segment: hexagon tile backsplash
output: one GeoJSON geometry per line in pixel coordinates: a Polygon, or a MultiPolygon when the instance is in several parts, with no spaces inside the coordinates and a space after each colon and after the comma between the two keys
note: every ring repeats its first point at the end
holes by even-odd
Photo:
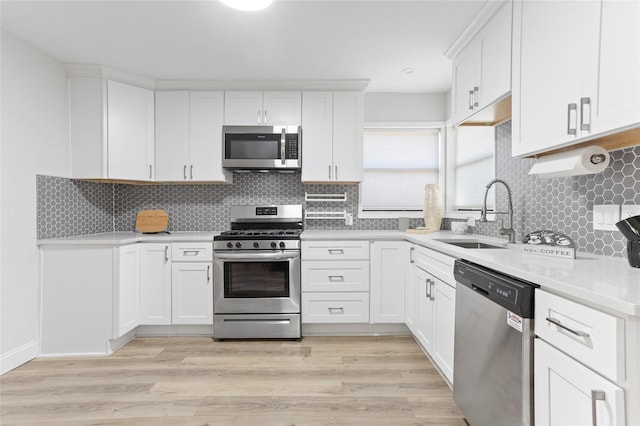
{"type": "MultiPolygon", "coordinates": [[[[304,193],[347,193],[347,203],[308,203],[304,207],[312,211],[343,210],[358,214],[358,185],[304,185],[297,174],[236,174],[233,185],[130,185],[87,182],[47,176],[37,176],[38,217],[38,238],[42,239],[114,231],[133,231],[137,211],[144,209],[166,209],[170,215],[169,230],[174,231],[219,231],[229,228],[229,206],[237,204],[305,204],[304,193]]],[[[592,225],[592,209],[594,204],[640,204],[640,146],[611,152],[611,164],[602,174],[563,178],[543,179],[527,174],[534,160],[511,158],[511,122],[498,126],[496,144],[497,176],[506,181],[512,189],[514,209],[514,228],[519,240],[531,231],[547,229],[565,233],[577,242],[578,251],[623,257],[627,242],[619,231],[594,231],[592,225]]],[[[360,219],[354,217],[354,226],[345,226],[343,222],[331,220],[306,220],[305,229],[322,230],[395,230],[398,226],[398,219],[360,219]]],[[[499,222],[479,223],[469,231],[481,235],[498,236],[499,222]]],[[[506,204],[506,194],[502,186],[497,186],[498,207],[506,204]]],[[[409,227],[423,226],[422,219],[410,219],[409,227]]],[[[451,220],[444,219],[442,229],[449,229],[451,220]]]]}

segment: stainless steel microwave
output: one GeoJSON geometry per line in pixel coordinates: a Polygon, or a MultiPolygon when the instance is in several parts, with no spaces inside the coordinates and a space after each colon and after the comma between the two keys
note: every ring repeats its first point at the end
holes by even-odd
{"type": "Polygon", "coordinates": [[[251,170],[281,170],[285,169],[294,170],[301,168],[301,126],[223,126],[224,141],[223,146],[223,167],[232,169],[251,170]]]}

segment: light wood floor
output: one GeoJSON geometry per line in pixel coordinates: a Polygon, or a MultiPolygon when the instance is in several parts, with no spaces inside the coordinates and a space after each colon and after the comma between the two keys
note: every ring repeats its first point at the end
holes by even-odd
{"type": "Polygon", "coordinates": [[[410,336],[387,337],[306,337],[299,341],[231,341],[215,342],[208,338],[137,338],[109,357],[36,359],[0,377],[1,421],[2,425],[214,425],[218,426],[333,425],[467,425],[452,399],[451,391],[410,336]]]}

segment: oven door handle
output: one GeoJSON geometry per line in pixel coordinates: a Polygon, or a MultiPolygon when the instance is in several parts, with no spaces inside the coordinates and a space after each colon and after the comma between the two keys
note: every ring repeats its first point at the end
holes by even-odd
{"type": "Polygon", "coordinates": [[[300,257],[300,254],[298,252],[292,253],[284,253],[280,252],[274,253],[269,252],[265,253],[245,253],[214,253],[214,258],[222,260],[254,261],[269,260],[290,260],[295,259],[300,257]]]}

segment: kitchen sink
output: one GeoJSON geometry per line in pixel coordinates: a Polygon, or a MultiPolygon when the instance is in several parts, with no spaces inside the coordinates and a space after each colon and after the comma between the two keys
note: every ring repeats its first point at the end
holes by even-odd
{"type": "Polygon", "coordinates": [[[506,246],[487,243],[486,242],[470,240],[449,240],[441,239],[437,241],[457,246],[462,248],[481,249],[505,249],[506,246]]]}

